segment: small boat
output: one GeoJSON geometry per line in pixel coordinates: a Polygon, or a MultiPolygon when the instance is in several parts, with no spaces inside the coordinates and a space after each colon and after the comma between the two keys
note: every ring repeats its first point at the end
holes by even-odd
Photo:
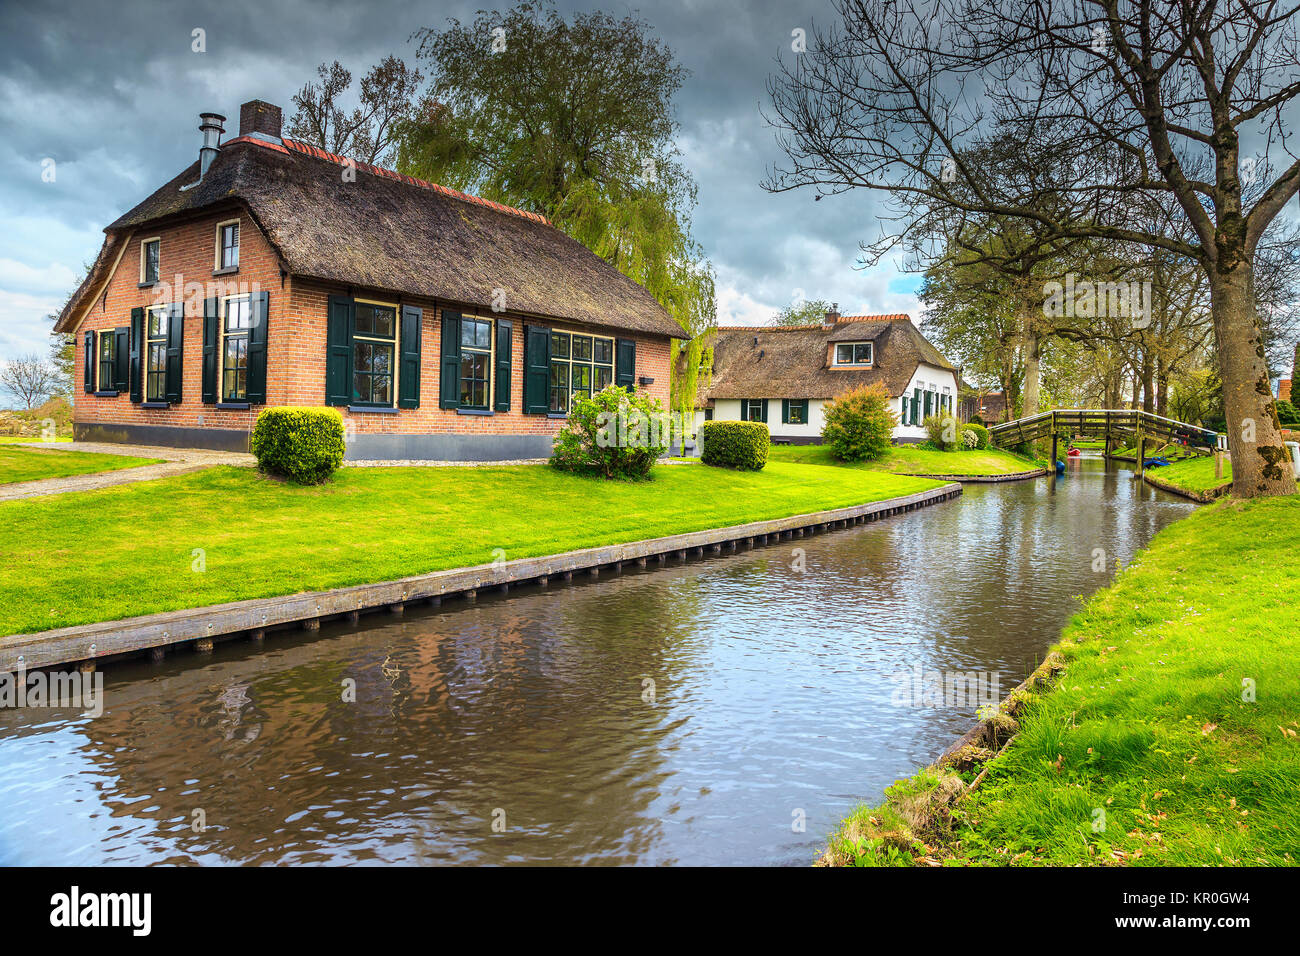
{"type": "Polygon", "coordinates": [[[1081,456],[1081,452],[1078,448],[1072,447],[1068,449],[1067,454],[1068,457],[1077,457],[1081,456]]]}

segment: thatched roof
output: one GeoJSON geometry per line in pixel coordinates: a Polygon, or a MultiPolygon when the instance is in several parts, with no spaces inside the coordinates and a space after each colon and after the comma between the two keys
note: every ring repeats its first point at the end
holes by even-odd
{"type": "Polygon", "coordinates": [[[288,139],[274,142],[244,135],[223,145],[202,182],[190,189],[181,188],[198,180],[197,162],[105,229],[108,237],[96,265],[60,317],[60,325],[70,320],[84,294],[99,287],[116,256],[116,247],[132,230],[146,223],[185,216],[231,201],[244,205],[293,275],[437,299],[462,306],[491,308],[497,290],[503,290],[506,312],[574,320],[623,330],[684,337],[683,329],[649,292],[541,217],[358,162],[354,182],[343,181],[344,158],[288,139]]]}
{"type": "Polygon", "coordinates": [[[714,340],[712,384],[701,386],[701,398],[704,403],[718,399],[762,398],[829,399],[860,385],[881,383],[891,397],[903,394],[919,364],[955,371],[952,366],[903,313],[878,316],[847,316],[832,325],[792,327],[718,327],[714,340]],[[873,341],[874,366],[866,370],[831,369],[828,365],[829,349],[833,343],[848,341],[873,341]]]}

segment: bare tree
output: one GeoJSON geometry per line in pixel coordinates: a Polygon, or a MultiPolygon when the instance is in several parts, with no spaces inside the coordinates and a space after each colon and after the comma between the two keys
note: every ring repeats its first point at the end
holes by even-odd
{"type": "Polygon", "coordinates": [[[404,122],[413,117],[423,75],[418,69],[409,68],[396,56],[390,55],[373,67],[360,81],[360,106],[348,111],[340,104],[351,86],[353,75],[336,60],[330,65],[320,64],[317,69],[319,82],[307,82],[293,98],[296,110],[287,127],[291,137],[356,160],[373,164],[385,161],[404,122]]]}
{"type": "Polygon", "coordinates": [[[775,191],[809,186],[825,194],[861,187],[887,191],[899,202],[894,241],[916,229],[909,212],[919,199],[960,210],[1032,220],[1061,237],[1092,237],[1169,251],[1197,260],[1207,275],[1215,340],[1233,452],[1234,494],[1246,497],[1296,492],[1270,390],[1255,289],[1256,255],[1267,228],[1300,186],[1300,160],[1273,169],[1270,156],[1290,158],[1283,112],[1300,94],[1297,7],[1273,0],[835,0],[843,27],[813,33],[806,52],[783,64],[769,85],[773,123],[788,161],[770,172],[766,185],[775,191]],[[1042,196],[985,182],[962,164],[964,150],[989,138],[994,125],[1016,130],[1025,149],[1067,159],[1052,181],[1040,185],[1067,215],[1053,212],[1042,196]],[[1190,227],[1189,239],[1147,230],[1133,217],[1135,197],[1169,194],[1190,227]]]}
{"type": "Polygon", "coordinates": [[[0,386],[12,394],[29,410],[43,402],[56,389],[58,382],[58,372],[52,365],[34,353],[5,361],[0,367],[0,386]]]}

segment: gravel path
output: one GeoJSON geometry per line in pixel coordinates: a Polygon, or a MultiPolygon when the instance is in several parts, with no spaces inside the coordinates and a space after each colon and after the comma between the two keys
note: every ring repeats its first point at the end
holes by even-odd
{"type": "Polygon", "coordinates": [[[89,442],[52,443],[51,442],[16,443],[10,447],[30,448],[42,451],[65,451],[110,454],[133,457],[166,459],[164,463],[104,472],[0,485],[0,501],[91,490],[202,470],[217,465],[251,466],[255,463],[252,455],[217,451],[89,442]]]}

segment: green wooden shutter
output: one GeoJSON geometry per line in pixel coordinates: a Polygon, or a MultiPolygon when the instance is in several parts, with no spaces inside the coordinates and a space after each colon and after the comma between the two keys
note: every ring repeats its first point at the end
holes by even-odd
{"type": "Polygon", "coordinates": [[[630,391],[635,391],[636,342],[630,339],[616,339],[615,384],[630,391]]]}
{"type": "Polygon", "coordinates": [[[350,404],[353,391],[352,363],[353,359],[353,337],[355,305],[352,299],[342,296],[330,296],[328,304],[327,331],[326,404],[333,406],[345,406],[350,404]]]}
{"type": "Polygon", "coordinates": [[[550,414],[550,331],[547,327],[525,326],[524,396],[523,411],[528,414],[550,414]]]}
{"type": "Polygon", "coordinates": [[[413,306],[403,306],[400,335],[399,392],[398,408],[418,408],[420,403],[421,354],[422,332],[422,308],[413,306]]]}
{"type": "Polygon", "coordinates": [[[180,404],[182,399],[183,353],[183,331],[184,303],[171,303],[168,308],[168,331],[166,343],[165,386],[165,400],[172,404],[180,404]]]}
{"type": "Polygon", "coordinates": [[[459,407],[460,351],[460,331],[461,313],[443,309],[441,320],[440,407],[446,409],[454,409],[459,407]]]}
{"type": "Polygon", "coordinates": [[[113,330],[114,342],[114,377],[111,387],[120,392],[127,391],[129,382],[129,349],[130,327],[121,327],[113,330]]]}
{"type": "Polygon", "coordinates": [[[218,329],[220,305],[220,299],[216,297],[204,299],[203,326],[202,374],[202,390],[201,399],[203,403],[212,404],[218,401],[218,329]]]}
{"type": "Polygon", "coordinates": [[[138,404],[143,401],[142,355],[143,347],[144,323],[144,308],[136,307],[131,310],[130,356],[129,379],[130,401],[138,404]]]}
{"type": "Polygon", "coordinates": [[[510,410],[511,373],[512,357],[512,321],[499,318],[496,322],[496,341],[495,402],[494,407],[496,411],[506,412],[510,410]]]}
{"type": "Polygon", "coordinates": [[[909,402],[908,398],[905,394],[901,400],[901,411],[899,424],[904,426],[908,425],[910,421],[909,412],[909,402]]]}
{"type": "Polygon", "coordinates": [[[790,418],[790,399],[782,399],[782,413],[781,420],[782,424],[789,424],[790,418]]]}
{"type": "Polygon", "coordinates": [[[260,291],[252,293],[247,355],[246,394],[248,402],[262,404],[266,402],[267,354],[268,341],[269,291],[260,291]]]}
{"type": "Polygon", "coordinates": [[[96,335],[94,331],[89,330],[84,333],[84,392],[89,393],[95,392],[95,371],[97,359],[97,353],[95,348],[96,340],[96,335]]]}
{"type": "Polygon", "coordinates": [[[912,407],[912,423],[915,425],[922,424],[919,417],[921,389],[916,387],[913,392],[912,407]]]}

